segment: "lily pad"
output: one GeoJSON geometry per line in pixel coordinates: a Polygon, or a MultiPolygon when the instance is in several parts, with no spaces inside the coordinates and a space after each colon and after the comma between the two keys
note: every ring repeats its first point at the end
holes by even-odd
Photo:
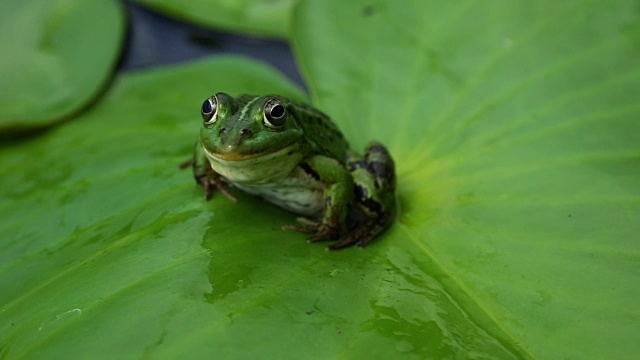
{"type": "Polygon", "coordinates": [[[291,16],[296,0],[195,0],[186,2],[178,0],[133,0],[136,2],[172,17],[185,21],[221,30],[242,33],[254,36],[284,38],[289,37],[290,31],[291,16]]]}
{"type": "Polygon", "coordinates": [[[281,94],[303,99],[305,94],[268,68],[234,57],[120,76],[102,102],[77,119],[18,146],[0,148],[0,324],[0,358],[85,357],[216,358],[632,358],[639,350],[634,338],[639,331],[637,272],[640,204],[640,110],[635,100],[640,88],[638,25],[632,2],[500,3],[488,7],[478,2],[415,2],[370,1],[303,1],[295,16],[295,47],[316,103],[336,120],[356,149],[375,137],[390,147],[398,166],[400,212],[395,225],[368,248],[327,252],[319,245],[305,243],[303,235],[281,231],[295,216],[239,191],[236,205],[220,195],[206,203],[188,171],[177,171],[177,164],[188,157],[201,120],[198,114],[201,100],[215,91],[281,94]]]}
{"type": "Polygon", "coordinates": [[[391,240],[405,235],[397,232],[364,251],[327,252],[322,245],[309,245],[301,234],[282,231],[281,226],[294,221],[294,216],[261,200],[236,192],[240,201],[236,205],[220,195],[206,203],[188,171],[179,171],[177,165],[189,156],[200,122],[199,109],[201,100],[220,89],[230,92],[279,93],[303,100],[302,92],[265,66],[235,58],[197,63],[169,69],[122,75],[103,102],[78,119],[23,144],[0,151],[2,188],[6,190],[0,199],[0,238],[4,239],[0,253],[0,355],[11,358],[86,356],[109,353],[116,357],[205,357],[215,354],[224,357],[263,357],[361,355],[392,355],[398,351],[419,354],[481,353],[512,357],[512,349],[487,333],[444,290],[441,283],[411,260],[411,254],[391,240]]]}
{"type": "Polygon", "coordinates": [[[22,131],[46,125],[75,113],[95,99],[110,78],[120,52],[120,46],[124,31],[124,16],[120,3],[110,0],[87,1],[77,0],[26,1],[6,0],[0,3],[0,74],[3,83],[0,89],[0,134],[18,130],[22,131]]]}
{"type": "Polygon", "coordinates": [[[422,274],[431,274],[473,319],[483,319],[494,325],[490,333],[515,345],[518,356],[542,358],[633,358],[640,349],[635,339],[640,332],[640,288],[637,284],[640,255],[640,66],[640,20],[637,1],[583,1],[565,2],[543,1],[464,2],[406,1],[362,1],[336,2],[304,1],[295,18],[295,45],[318,105],[339,120],[348,137],[361,145],[373,136],[388,144],[398,160],[399,195],[402,211],[393,234],[383,240],[389,247],[405,249],[408,264],[422,264],[422,274]]]}
{"type": "MultiPolygon", "coordinates": [[[[227,320],[225,311],[207,303],[222,294],[216,286],[214,297],[209,278],[228,287],[239,281],[224,282],[223,271],[214,271],[210,259],[216,239],[232,238],[241,243],[245,240],[253,243],[252,232],[257,231],[260,238],[282,233],[264,222],[270,219],[275,223],[288,217],[286,213],[261,206],[261,201],[242,196],[239,208],[222,197],[206,204],[189,171],[179,171],[178,164],[190,156],[200,120],[199,109],[203,99],[222,89],[229,92],[279,93],[304,100],[303,92],[267,66],[237,58],[226,58],[195,63],[170,70],[133,73],[119,77],[106,99],[77,119],[18,146],[6,147],[0,151],[2,194],[0,198],[0,309],[0,358],[31,358],[110,354],[116,357],[180,351],[172,343],[184,345],[194,340],[194,326],[218,332],[227,320]],[[247,227],[246,218],[238,215],[247,212],[260,214],[255,221],[267,226],[247,227]],[[228,229],[247,229],[236,237],[228,229]]],[[[229,255],[245,260],[248,254],[234,251],[219,258],[229,255]]],[[[263,246],[277,242],[263,240],[263,246]]],[[[234,243],[222,242],[223,247],[234,243]]]]}

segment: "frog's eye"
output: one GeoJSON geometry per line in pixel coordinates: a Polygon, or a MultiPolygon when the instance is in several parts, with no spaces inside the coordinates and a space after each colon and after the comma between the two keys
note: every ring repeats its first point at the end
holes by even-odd
{"type": "Polygon", "coordinates": [[[201,112],[202,117],[206,125],[210,125],[214,123],[217,119],[217,115],[218,101],[216,96],[212,96],[204,101],[202,105],[201,112]]]}
{"type": "Polygon", "coordinates": [[[266,126],[272,128],[277,128],[282,127],[285,123],[285,115],[286,113],[284,105],[277,100],[271,99],[265,104],[263,121],[266,126]]]}

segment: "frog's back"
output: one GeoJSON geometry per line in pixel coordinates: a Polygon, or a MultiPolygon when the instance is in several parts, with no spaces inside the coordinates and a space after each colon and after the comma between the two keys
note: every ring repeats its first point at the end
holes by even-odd
{"type": "Polygon", "coordinates": [[[345,162],[345,157],[349,147],[348,143],[336,125],[332,122],[328,116],[315,108],[306,104],[287,99],[288,109],[294,116],[304,131],[305,137],[316,153],[333,158],[343,163],[345,162]]]}

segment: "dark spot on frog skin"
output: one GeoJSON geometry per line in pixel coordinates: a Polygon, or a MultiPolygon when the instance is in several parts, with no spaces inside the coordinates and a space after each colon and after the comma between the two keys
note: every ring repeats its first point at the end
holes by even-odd
{"type": "Polygon", "coordinates": [[[387,152],[385,149],[385,148],[378,144],[374,144],[369,148],[369,152],[372,153],[378,153],[387,154],[387,152]]]}
{"type": "Polygon", "coordinates": [[[325,203],[327,207],[331,207],[332,205],[332,198],[331,196],[327,196],[325,199],[325,203]]]}
{"type": "Polygon", "coordinates": [[[358,160],[358,161],[348,161],[349,171],[353,172],[354,171],[358,168],[364,168],[366,167],[366,163],[362,160],[358,160]]]}
{"type": "Polygon", "coordinates": [[[369,193],[367,189],[362,186],[357,184],[356,186],[355,184],[354,191],[355,197],[360,200],[363,200],[369,198],[369,193]]]}
{"type": "Polygon", "coordinates": [[[390,169],[386,163],[380,162],[375,161],[368,164],[367,168],[368,172],[372,174],[375,178],[374,185],[376,189],[384,188],[384,187],[393,182],[395,174],[392,168],[390,169]]]}
{"type": "Polygon", "coordinates": [[[316,180],[320,180],[320,178],[319,174],[315,171],[306,163],[301,163],[300,166],[305,172],[306,173],[310,175],[316,180]]]}
{"type": "Polygon", "coordinates": [[[386,164],[382,162],[375,161],[370,163],[369,163],[367,167],[368,172],[375,176],[375,177],[382,178],[386,178],[390,176],[390,175],[393,176],[393,172],[388,170],[387,164],[386,164]]]}
{"type": "Polygon", "coordinates": [[[377,202],[370,198],[366,198],[368,199],[362,200],[359,202],[373,212],[380,214],[382,209],[380,203],[377,202]]]}
{"type": "Polygon", "coordinates": [[[372,5],[368,5],[362,8],[362,16],[364,17],[368,17],[372,16],[375,12],[376,10],[374,6],[372,5]]]}

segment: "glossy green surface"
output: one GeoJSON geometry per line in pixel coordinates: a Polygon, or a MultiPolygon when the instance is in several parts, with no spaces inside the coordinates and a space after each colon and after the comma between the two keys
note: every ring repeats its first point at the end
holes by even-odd
{"type": "Polygon", "coordinates": [[[485,319],[495,327],[489,332],[516,344],[518,355],[540,358],[633,358],[640,349],[635,339],[640,331],[640,289],[637,285],[640,260],[640,96],[640,15],[637,1],[535,1],[503,1],[490,5],[472,1],[451,3],[417,0],[400,2],[380,1],[321,2],[303,1],[296,16],[296,49],[320,107],[345,122],[340,124],[349,139],[362,142],[375,136],[387,144],[398,161],[399,194],[402,211],[394,234],[387,243],[407,250],[409,263],[430,264],[443,274],[446,292],[468,310],[471,319],[485,319]],[[319,53],[333,54],[330,58],[318,57],[319,53]]]}
{"type": "Polygon", "coordinates": [[[33,0],[3,0],[0,4],[0,93],[0,136],[13,131],[45,126],[70,115],[91,104],[111,77],[120,52],[121,41],[124,34],[124,15],[120,2],[109,0],[85,1],[81,0],[53,0],[49,1],[33,0]]]}
{"type": "Polygon", "coordinates": [[[249,88],[258,93],[278,93],[302,100],[300,92],[273,72],[257,64],[234,58],[196,63],[168,70],[127,75],[118,79],[109,96],[87,115],[18,147],[3,149],[0,153],[2,187],[7,190],[0,199],[0,236],[3,240],[0,265],[0,354],[8,358],[64,357],[70,354],[119,358],[123,356],[180,357],[220,356],[233,357],[344,356],[410,354],[451,355],[458,352],[511,355],[497,340],[488,335],[446,291],[427,262],[415,262],[401,232],[393,231],[386,238],[366,250],[348,249],[335,254],[306,242],[303,235],[281,231],[281,224],[290,223],[295,216],[261,200],[236,192],[240,201],[236,205],[221,195],[206,203],[188,171],[179,171],[176,166],[190,154],[194,132],[200,123],[199,101],[210,93],[211,87],[228,89],[231,94],[249,88]],[[42,171],[42,164],[48,164],[48,171],[42,171]],[[37,157],[41,162],[24,161],[37,157]]]}
{"type": "Polygon", "coordinates": [[[290,37],[291,16],[296,0],[193,0],[189,1],[171,0],[133,0],[138,3],[186,22],[190,22],[226,31],[238,32],[260,37],[269,37],[286,38],[290,37]]]}
{"type": "Polygon", "coordinates": [[[400,214],[392,229],[368,248],[328,252],[304,241],[304,236],[279,229],[294,217],[279,208],[236,191],[237,205],[220,196],[205,204],[188,171],[178,171],[176,165],[190,156],[198,126],[200,101],[216,91],[259,93],[273,92],[305,100],[300,91],[269,69],[236,58],[212,60],[119,77],[105,98],[82,117],[23,143],[0,149],[0,358],[184,358],[600,358],[633,359],[640,351],[639,269],[640,257],[640,107],[637,100],[640,89],[640,20],[636,1],[499,2],[489,6],[481,2],[389,1],[303,1],[295,16],[295,48],[317,106],[334,118],[355,148],[375,137],[388,145],[397,161],[400,214]]]}

